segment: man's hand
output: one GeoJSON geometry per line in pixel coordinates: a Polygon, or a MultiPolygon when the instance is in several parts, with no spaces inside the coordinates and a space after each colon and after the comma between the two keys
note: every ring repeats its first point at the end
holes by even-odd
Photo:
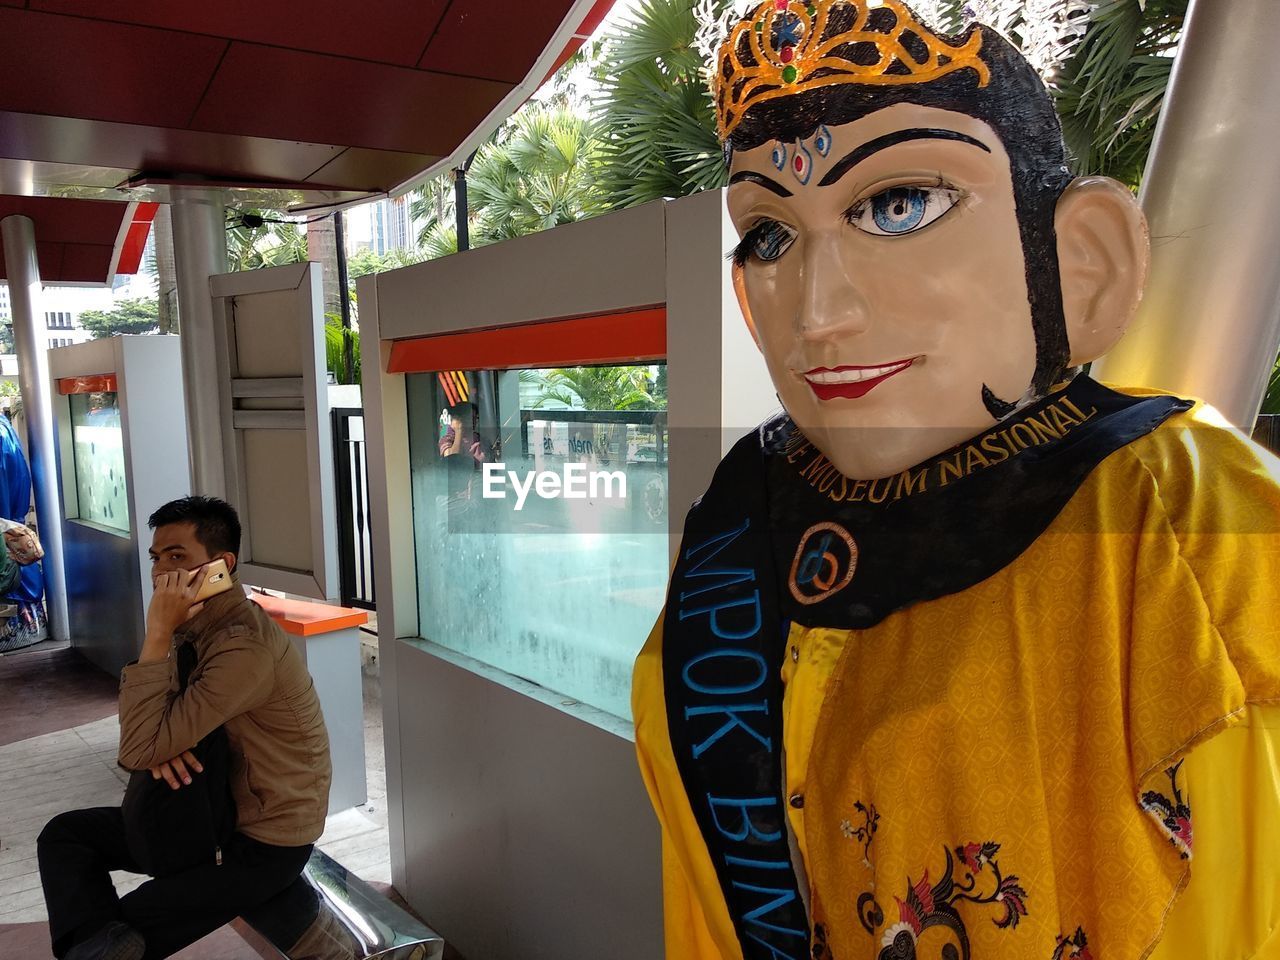
{"type": "Polygon", "coordinates": [[[191,751],[188,750],[170,760],[149,769],[154,780],[163,778],[173,790],[178,790],[181,785],[191,785],[191,772],[199,773],[203,771],[203,767],[191,751]]]}
{"type": "Polygon", "coordinates": [[[185,571],[172,571],[161,574],[155,578],[153,595],[148,610],[146,621],[146,636],[138,663],[165,659],[168,655],[174,631],[203,608],[203,603],[195,603],[195,597],[203,585],[208,571],[202,567],[188,583],[189,572],[185,571]]]}

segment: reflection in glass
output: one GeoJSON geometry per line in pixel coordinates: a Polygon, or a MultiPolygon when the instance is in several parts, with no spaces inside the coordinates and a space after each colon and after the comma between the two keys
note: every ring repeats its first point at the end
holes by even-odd
{"type": "Polygon", "coordinates": [[[79,519],[128,533],[130,528],[125,477],[123,439],[117,393],[112,392],[70,395],[71,425],[79,519]]]}
{"type": "Polygon", "coordinates": [[[628,718],[632,663],[661,610],[669,567],[667,525],[667,437],[664,369],[660,365],[418,374],[408,377],[414,516],[422,637],[621,718],[628,718]],[[576,472],[575,497],[565,497],[565,478],[576,472]]]}

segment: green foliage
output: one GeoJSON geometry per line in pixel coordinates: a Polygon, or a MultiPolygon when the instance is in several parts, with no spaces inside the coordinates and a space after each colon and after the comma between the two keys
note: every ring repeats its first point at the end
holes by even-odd
{"type": "Polygon", "coordinates": [[[379,254],[369,249],[362,249],[348,257],[347,265],[348,279],[352,281],[366,275],[383,272],[420,262],[423,258],[419,253],[403,250],[391,250],[383,254],[379,254]]]}
{"type": "Polygon", "coordinates": [[[1269,379],[1260,412],[1264,414],[1280,414],[1280,358],[1278,358],[1269,379]]]}
{"type": "Polygon", "coordinates": [[[484,242],[509,239],[582,219],[599,210],[593,167],[596,145],[591,122],[573,112],[566,103],[557,103],[523,111],[499,131],[498,139],[481,147],[467,175],[469,207],[475,205],[474,233],[484,242]]]}
{"type": "Polygon", "coordinates": [[[13,326],[11,322],[0,323],[0,354],[11,355],[15,353],[13,326]]]}
{"type": "Polygon", "coordinates": [[[1102,0],[1093,10],[1089,28],[1076,53],[1059,78],[1055,95],[1075,173],[1109,175],[1135,188],[1139,184],[1153,142],[1157,118],[1162,107],[1190,0],[1146,0],[1145,5],[1139,0],[1102,0]]]}
{"type": "Polygon", "coordinates": [[[556,368],[542,375],[539,385],[542,394],[533,404],[534,409],[541,407],[549,400],[573,409],[600,410],[645,410],[666,408],[665,398],[656,398],[647,366],[591,366],[590,367],[556,368]]]}
{"type": "MultiPolygon", "coordinates": [[[[503,125],[493,137],[480,147],[467,173],[469,234],[471,246],[479,246],[547,229],[592,215],[602,210],[595,182],[595,156],[597,146],[591,122],[576,114],[564,99],[530,103],[503,125]]],[[[444,176],[418,189],[411,207],[414,217],[423,223],[418,238],[419,251],[431,259],[458,251],[453,179],[444,176]]]]}
{"type": "MultiPolygon", "coordinates": [[[[643,0],[639,7],[605,39],[597,71],[601,91],[594,105],[595,118],[603,134],[599,162],[599,185],[609,208],[627,207],[664,197],[679,197],[726,184],[722,149],[717,138],[711,97],[703,75],[704,63],[694,43],[698,28],[691,0],[643,0]]],[[[715,13],[728,9],[728,0],[717,0],[715,13]]]]}
{"type": "Polygon", "coordinates": [[[294,222],[271,222],[283,219],[279,211],[252,209],[239,209],[230,216],[226,235],[227,243],[228,270],[235,272],[303,262],[308,259],[306,227],[294,222]],[[250,227],[242,221],[246,215],[264,217],[265,221],[260,226],[250,227]]]}
{"type": "Polygon", "coordinates": [[[425,230],[419,237],[419,250],[428,259],[435,259],[458,252],[458,237],[456,227],[451,223],[440,222],[425,230]]]}
{"type": "Polygon", "coordinates": [[[119,301],[112,309],[105,311],[87,311],[80,316],[80,324],[92,333],[94,340],[121,334],[139,334],[150,333],[158,330],[158,301],[152,300],[135,299],[119,301]]]}
{"type": "Polygon", "coordinates": [[[357,384],[361,383],[361,359],[359,330],[354,328],[350,332],[352,343],[353,369],[351,381],[346,378],[344,351],[344,334],[340,315],[326,314],[324,331],[325,339],[326,369],[332,373],[339,384],[353,383],[357,384]]]}

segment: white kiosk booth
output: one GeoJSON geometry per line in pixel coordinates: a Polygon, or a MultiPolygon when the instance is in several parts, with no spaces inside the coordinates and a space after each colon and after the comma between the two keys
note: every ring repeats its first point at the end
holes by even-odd
{"type": "Polygon", "coordinates": [[[396,888],[464,956],[509,960],[538,956],[649,960],[662,954],[659,833],[636,763],[629,703],[631,664],[658,615],[685,514],[731,443],[777,408],[771,382],[735,302],[724,254],[736,241],[719,191],[670,202],[658,202],[358,280],[384,710],[393,878],[396,888]],[[627,497],[574,500],[485,498],[483,468],[500,460],[518,474],[566,471],[575,460],[626,476],[627,497]]]}
{"type": "Polygon", "coordinates": [[[114,674],[137,656],[145,629],[145,613],[151,594],[148,517],[161,504],[189,493],[190,485],[178,338],[124,335],[50,350],[49,365],[56,411],[70,633],[73,647],[101,668],[114,674]]]}

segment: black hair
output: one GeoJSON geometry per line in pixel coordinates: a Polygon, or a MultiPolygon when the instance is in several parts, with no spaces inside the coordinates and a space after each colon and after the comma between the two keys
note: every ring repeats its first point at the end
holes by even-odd
{"type": "Polygon", "coordinates": [[[220,499],[203,496],[190,496],[165,503],[150,516],[148,524],[151,529],[178,523],[189,523],[193,525],[196,539],[211,556],[223,553],[238,555],[241,539],[241,524],[235,509],[228,503],[220,499]]]}
{"type": "MultiPolygon", "coordinates": [[[[982,34],[980,57],[990,71],[988,84],[981,86],[975,68],[960,69],[928,82],[884,85],[849,83],[832,85],[747,105],[743,118],[725,143],[726,162],[734,150],[748,150],[773,139],[788,142],[811,138],[822,124],[844,124],[901,102],[955,111],[986,122],[996,133],[1010,159],[1014,199],[1024,255],[1027,288],[1038,360],[1031,387],[1041,394],[1064,376],[1071,354],[1064,319],[1054,217],[1057,201],[1071,180],[1061,127],[1050,92],[1034,69],[1010,43],[986,25],[973,24],[961,36],[933,36],[954,48],[968,43],[976,31],[982,34]]],[[[841,44],[828,55],[851,63],[876,64],[880,55],[876,45],[865,41],[841,44]]],[[[851,4],[831,9],[822,41],[851,30],[858,10],[851,4]]],[[[893,9],[882,7],[870,11],[864,30],[894,36],[901,28],[893,9]]],[[[900,38],[909,55],[916,57],[915,46],[928,53],[924,41],[909,29],[900,38]]],[[[749,66],[756,64],[745,33],[737,50],[739,62],[749,66]]],[[[908,73],[908,68],[894,60],[884,73],[908,73]]],[[[717,97],[726,98],[728,78],[722,75],[717,97]]],[[[805,78],[821,77],[821,69],[805,78]]]]}

